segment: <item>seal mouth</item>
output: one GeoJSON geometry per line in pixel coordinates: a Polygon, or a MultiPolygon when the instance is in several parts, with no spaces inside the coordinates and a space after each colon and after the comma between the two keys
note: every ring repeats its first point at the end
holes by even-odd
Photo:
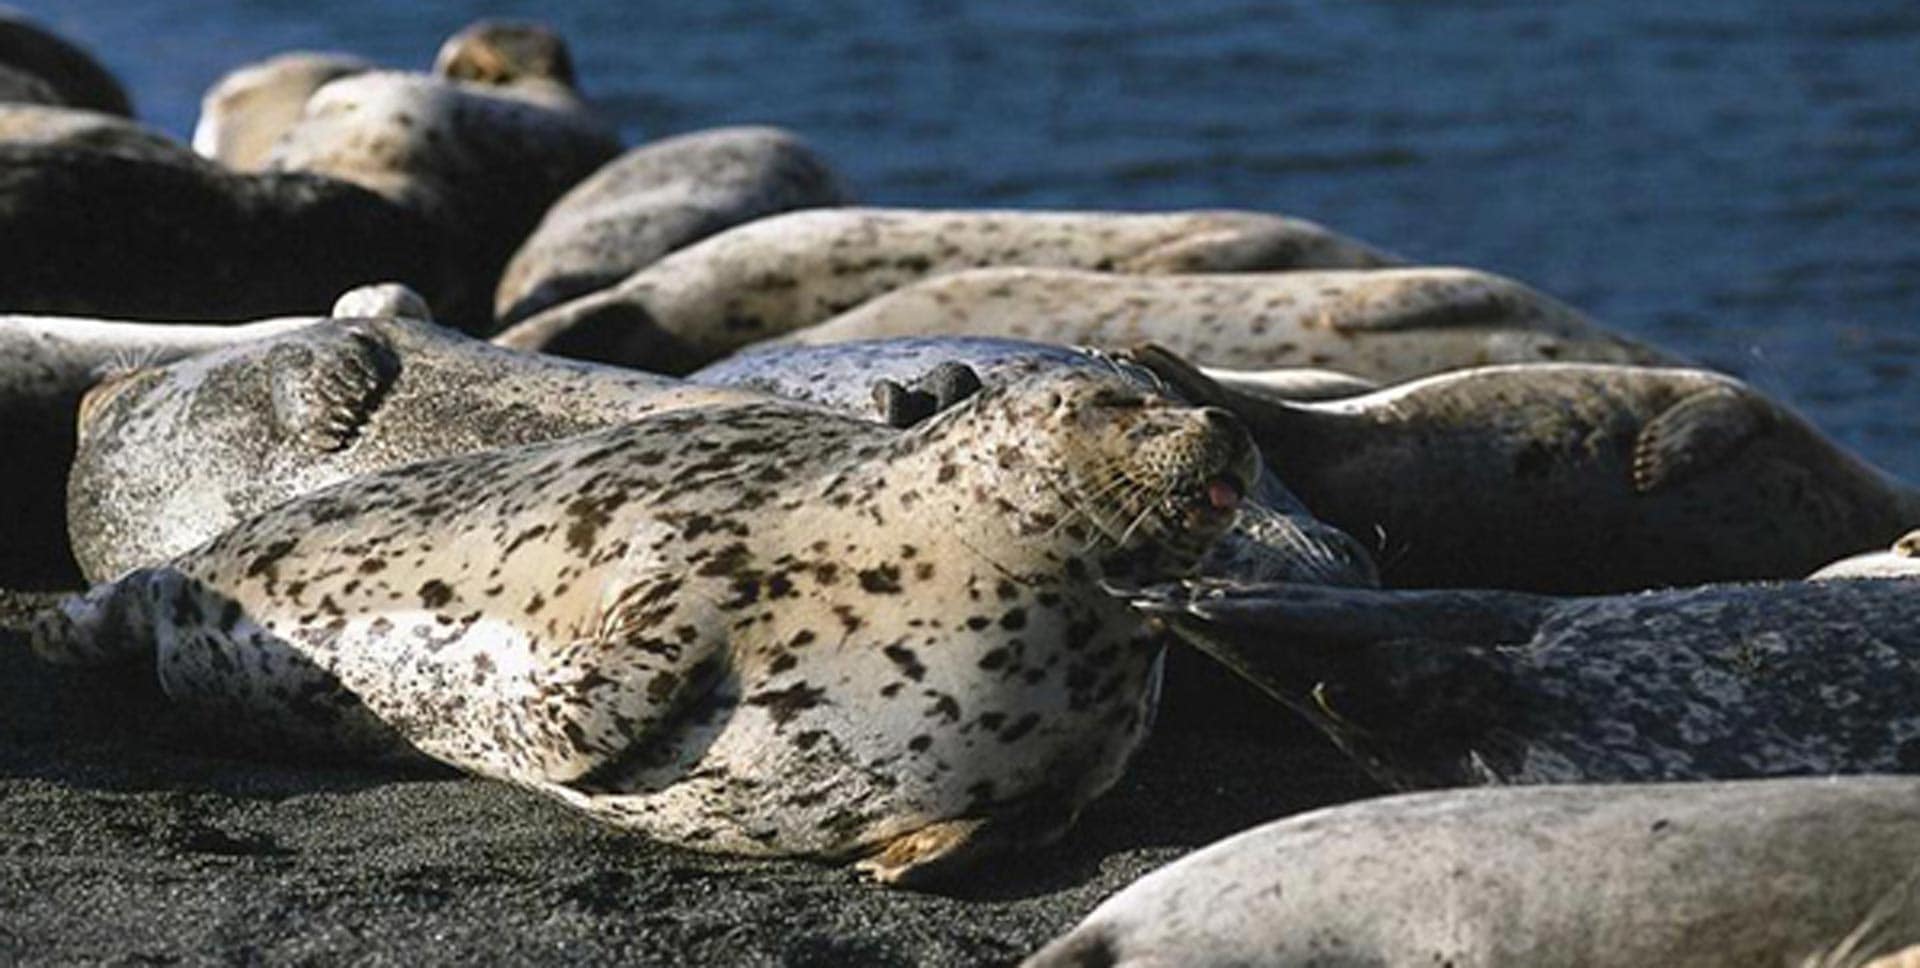
{"type": "Polygon", "coordinates": [[[1189,528],[1208,530],[1219,527],[1232,520],[1242,505],[1248,489],[1246,481],[1239,475],[1230,471],[1223,471],[1205,478],[1181,502],[1189,528]]]}

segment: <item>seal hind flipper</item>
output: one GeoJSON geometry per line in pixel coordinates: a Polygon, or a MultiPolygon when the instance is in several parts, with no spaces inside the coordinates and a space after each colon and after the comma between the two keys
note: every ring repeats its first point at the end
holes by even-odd
{"type": "Polygon", "coordinates": [[[274,416],[283,433],[318,452],[342,451],[357,438],[398,376],[402,363],[383,335],[362,326],[347,324],[336,327],[315,327],[316,340],[295,340],[273,350],[275,375],[271,393],[274,416]]]}
{"type": "Polygon", "coordinates": [[[1645,424],[1635,442],[1632,473],[1635,491],[1643,494],[1678,485],[1733,457],[1746,445],[1769,428],[1772,419],[1766,408],[1744,393],[1727,386],[1718,386],[1688,395],[1645,424]]]}

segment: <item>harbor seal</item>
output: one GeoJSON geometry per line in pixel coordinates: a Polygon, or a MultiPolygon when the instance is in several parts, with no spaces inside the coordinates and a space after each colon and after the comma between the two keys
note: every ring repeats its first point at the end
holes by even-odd
{"type": "Polygon", "coordinates": [[[312,323],[312,318],[293,318],[230,326],[159,325],[72,318],[0,315],[0,450],[12,464],[4,488],[7,513],[0,516],[0,585],[9,588],[73,588],[81,579],[67,540],[64,511],[68,473],[75,456],[76,412],[85,392],[105,373],[136,365],[157,365],[211,349],[284,333],[312,323]]]}
{"type": "Polygon", "coordinates": [[[291,173],[241,174],[227,171],[182,149],[174,155],[43,144],[0,144],[0,227],[11,241],[6,272],[0,274],[0,304],[16,311],[151,320],[237,321],[296,314],[321,315],[343,289],[382,279],[402,280],[439,305],[447,272],[434,229],[420,217],[360,187],[327,178],[291,173]]]}
{"type": "Polygon", "coordinates": [[[1439,375],[1332,402],[1292,402],[1228,390],[1164,349],[1148,347],[1134,355],[1186,399],[1231,410],[1244,420],[1284,483],[1320,518],[1364,540],[1376,540],[1383,583],[1400,587],[1493,587],[1569,593],[1591,593],[1728,580],[1799,577],[1841,556],[1885,545],[1920,522],[1920,493],[1840,448],[1798,415],[1733,378],[1703,370],[1576,364],[1537,364],[1480,368],[1439,375]]]}
{"type": "Polygon", "coordinates": [[[1244,431],[1224,412],[1176,406],[1118,377],[1068,373],[990,389],[907,432],[780,400],[687,409],[572,438],[413,464],[353,479],[276,507],[161,567],[139,570],[72,600],[35,623],[34,650],[52,662],[156,658],[167,695],[278,743],[371,755],[415,750],[463,769],[551,794],[602,819],[685,847],[745,854],[864,858],[861,868],[885,883],[927,884],[995,852],[1057,839],[1089,800],[1114,783],[1152,716],[1160,650],[1100,583],[1184,572],[1226,528],[1257,464],[1244,431]]]}
{"type": "Polygon", "coordinates": [[[362,58],[342,53],[300,51],[280,54],[226,73],[202,98],[199,116],[192,135],[192,148],[201,155],[237,171],[257,171],[264,168],[273,145],[297,122],[310,95],[334,80],[374,70],[376,65],[362,58]]]}
{"type": "Polygon", "coordinates": [[[1481,784],[1695,780],[1805,774],[1920,771],[1920,712],[1911,700],[1920,686],[1920,598],[1908,581],[1836,581],[1710,586],[1606,597],[1562,598],[1489,590],[1394,591],[1196,580],[1129,593],[1135,605],[1317,725],[1377,779],[1396,789],[1481,784]]]}
{"type": "Polygon", "coordinates": [[[1575,310],[1513,280],[1469,269],[1441,267],[1346,269],[1268,273],[1129,275],[1055,268],[997,267],[941,275],[884,294],[832,319],[789,334],[783,339],[813,344],[885,337],[937,334],[1009,337],[1116,348],[1152,341],[1202,364],[1241,369],[1313,366],[1389,383],[1455,369],[1492,364],[1549,361],[1673,364],[1677,359],[1605,329],[1575,310]]]}
{"type": "MultiPolygon", "coordinates": [[[[67,524],[87,576],[98,581],[179,554],[271,506],[341,479],[416,461],[599,429],[671,407],[805,387],[813,392],[788,395],[857,416],[877,417],[873,383],[919,386],[929,372],[954,365],[954,354],[895,355],[893,364],[830,372],[844,392],[798,378],[815,361],[789,360],[788,380],[724,380],[693,387],[667,377],[537,355],[512,353],[422,322],[426,308],[410,292],[368,286],[342,297],[334,316],[408,317],[341,321],[164,367],[124,370],[84,399],[73,456],[67,524]]],[[[1279,485],[1262,474],[1230,531],[1204,558],[1201,574],[1238,578],[1374,584],[1372,561],[1357,541],[1317,520],[1279,485]]],[[[1144,373],[1051,347],[1075,364],[985,370],[993,385],[1064,367],[1099,374],[1122,373],[1152,386],[1144,373]]],[[[766,377],[777,369],[763,365],[753,372],[766,377]]]]}
{"type": "Polygon", "coordinates": [[[124,369],[86,395],[65,500],[68,529],[82,573],[95,582],[175,556],[271,506],[347,478],[419,460],[566,436],[641,417],[676,402],[741,398],[745,392],[695,388],[674,396],[680,381],[648,374],[512,353],[414,318],[337,319],[261,342],[234,346],[160,366],[124,369]]]}
{"type": "Polygon", "coordinates": [[[0,8],[0,101],[34,103],[85,109],[125,117],[134,115],[131,101],[117,79],[86,51],[12,9],[0,8]]]}
{"type": "Polygon", "coordinates": [[[1193,966],[1300,968],[1311,965],[1416,965],[1629,968],[1652,965],[1837,968],[1920,943],[1920,780],[1892,776],[1715,783],[1545,787],[1400,795],[1318,810],[1254,828],[1209,846],[1135,881],[1025,963],[1027,968],[1193,966]]]}
{"type": "Polygon", "coordinates": [[[362,186],[427,217],[442,233],[438,245],[459,268],[456,288],[432,302],[444,318],[474,332],[491,328],[491,296],[500,271],[515,248],[556,198],[620,151],[614,132],[582,107],[565,110],[488,85],[458,83],[427,75],[374,71],[331,81],[307,99],[300,118],[275,144],[266,163],[270,169],[324,175],[362,186]]]}
{"type": "Polygon", "coordinates": [[[825,162],[792,133],[772,127],[728,127],[678,136],[638,147],[603,166],[555,202],[506,266],[494,298],[495,316],[504,326],[577,296],[610,286],[669,252],[753,219],[797,209],[848,204],[849,197],[825,162]]]}
{"type": "Polygon", "coordinates": [[[499,344],[682,374],[751,343],[812,325],[903,285],[940,273],[991,265],[1061,266],[1130,273],[1218,272],[1385,265],[1392,257],[1309,222],[1258,213],[1207,211],[1137,214],[1096,212],[844,208],[801,211],[759,219],[674,252],[612,287],[548,309],[496,334],[499,344]]]}
{"type": "Polygon", "coordinates": [[[165,134],[121,116],[83,109],[31,104],[0,104],[0,143],[44,145],[145,155],[164,160],[178,159],[190,154],[189,149],[165,134]]]}
{"type": "Polygon", "coordinates": [[[1822,567],[1809,576],[1808,580],[1821,580],[1851,578],[1891,578],[1920,577],[1920,530],[1913,530],[1902,536],[1886,551],[1872,552],[1845,558],[1822,567]]]}

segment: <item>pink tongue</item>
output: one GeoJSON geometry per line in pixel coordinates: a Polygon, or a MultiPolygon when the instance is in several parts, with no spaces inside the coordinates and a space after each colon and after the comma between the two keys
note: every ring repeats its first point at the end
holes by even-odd
{"type": "Polygon", "coordinates": [[[1232,483],[1224,479],[1215,479],[1207,485],[1207,496],[1210,503],[1214,508],[1222,510],[1231,510],[1236,508],[1241,499],[1241,492],[1232,483]]]}

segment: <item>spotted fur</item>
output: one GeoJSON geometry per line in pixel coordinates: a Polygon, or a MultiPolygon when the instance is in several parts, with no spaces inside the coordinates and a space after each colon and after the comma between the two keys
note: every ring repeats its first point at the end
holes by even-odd
{"type": "Polygon", "coordinates": [[[1480,590],[1384,591],[1200,582],[1139,592],[1136,603],[1315,722],[1385,783],[1402,788],[1471,784],[1651,781],[1920,771],[1920,583],[1889,579],[1716,586],[1605,597],[1562,598],[1480,590]]]}
{"type": "Polygon", "coordinates": [[[417,750],[471,772],[544,790],[612,822],[690,847],[750,854],[875,855],[877,876],[909,881],[998,847],[1057,837],[1085,802],[1111,784],[1149,727],[1160,651],[1100,584],[1185,571],[1232,520],[1210,497],[1225,476],[1245,483],[1256,470],[1246,433],[1223,412],[1180,407],[1115,377],[1071,372],[990,390],[910,432],[769,401],[690,408],[563,440],[413,464],[348,481],[277,507],[162,567],[140,570],[48,614],[36,645],[51,660],[90,661],[157,648],[161,683],[174,699],[308,745],[361,752],[417,750]]]}

